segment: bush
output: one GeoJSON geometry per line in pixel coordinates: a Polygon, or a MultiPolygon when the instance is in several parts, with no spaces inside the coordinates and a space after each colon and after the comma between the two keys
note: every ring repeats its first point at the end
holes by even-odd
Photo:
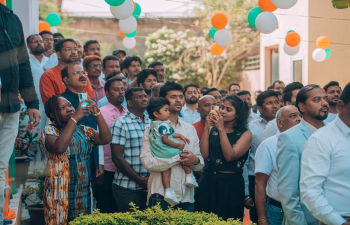
{"type": "Polygon", "coordinates": [[[242,225],[243,223],[237,220],[228,219],[228,221],[224,221],[215,214],[212,213],[210,214],[203,212],[199,212],[191,213],[183,210],[170,208],[164,212],[159,205],[147,209],[143,211],[139,211],[131,202],[131,205],[134,211],[125,213],[114,213],[106,214],[100,213],[96,209],[91,215],[84,215],[82,214],[77,218],[69,223],[69,225],[108,225],[120,224],[131,225],[139,225],[158,224],[195,225],[242,225]]]}

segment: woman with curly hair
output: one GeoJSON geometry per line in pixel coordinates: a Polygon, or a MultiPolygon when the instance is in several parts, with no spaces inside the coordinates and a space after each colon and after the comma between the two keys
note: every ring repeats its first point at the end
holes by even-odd
{"type": "Polygon", "coordinates": [[[248,157],[248,151],[251,145],[252,139],[252,133],[247,129],[248,110],[248,106],[246,102],[236,95],[227,95],[224,99],[219,111],[211,112],[207,117],[204,131],[200,145],[201,153],[205,161],[205,166],[199,181],[199,186],[196,190],[195,197],[195,211],[203,211],[209,213],[214,213],[226,220],[230,218],[243,220],[245,191],[244,190],[243,167],[248,157]]]}
{"type": "Polygon", "coordinates": [[[45,112],[47,116],[51,120],[52,124],[48,125],[42,130],[40,138],[40,145],[42,150],[48,158],[48,162],[47,174],[44,185],[43,196],[45,224],[67,224],[81,214],[90,214],[92,211],[92,199],[91,180],[89,157],[94,145],[103,145],[107,144],[111,141],[112,137],[111,133],[95,102],[88,100],[89,105],[81,107],[82,101],[76,111],[68,100],[59,96],[52,96],[45,104],[45,112]],[[99,127],[99,132],[90,127],[77,125],[77,122],[91,113],[95,116],[99,127]]]}

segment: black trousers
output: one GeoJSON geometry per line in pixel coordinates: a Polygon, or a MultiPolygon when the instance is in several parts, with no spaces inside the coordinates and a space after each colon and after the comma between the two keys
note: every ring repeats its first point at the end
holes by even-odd
{"type": "Polygon", "coordinates": [[[243,177],[241,173],[229,173],[209,172],[203,171],[199,181],[199,185],[195,193],[195,211],[203,211],[209,213],[214,213],[226,220],[229,218],[239,219],[243,222],[244,208],[244,200],[245,196],[244,185],[244,181],[243,177]]]}
{"type": "Polygon", "coordinates": [[[105,171],[103,184],[99,185],[96,184],[96,202],[97,200],[96,207],[101,210],[99,211],[102,213],[111,213],[118,212],[118,210],[116,202],[113,197],[112,186],[112,184],[114,177],[115,172],[107,171],[105,171]]]}
{"type": "Polygon", "coordinates": [[[258,223],[258,216],[256,207],[255,196],[255,176],[249,176],[249,189],[250,197],[253,199],[254,203],[254,207],[250,209],[250,220],[254,222],[254,223],[258,223]]]}
{"type": "Polygon", "coordinates": [[[129,212],[133,211],[128,203],[133,202],[141,211],[145,209],[146,209],[147,195],[147,191],[146,193],[144,189],[138,190],[132,190],[119,186],[115,184],[112,184],[112,189],[114,198],[116,202],[118,208],[118,212],[129,212]]]}

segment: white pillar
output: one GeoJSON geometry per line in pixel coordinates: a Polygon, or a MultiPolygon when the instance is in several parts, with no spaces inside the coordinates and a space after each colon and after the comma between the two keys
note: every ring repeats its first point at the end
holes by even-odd
{"type": "Polygon", "coordinates": [[[13,12],[18,16],[22,23],[25,37],[26,37],[32,34],[36,34],[38,33],[39,13],[39,0],[17,0],[13,1],[13,12]]]}

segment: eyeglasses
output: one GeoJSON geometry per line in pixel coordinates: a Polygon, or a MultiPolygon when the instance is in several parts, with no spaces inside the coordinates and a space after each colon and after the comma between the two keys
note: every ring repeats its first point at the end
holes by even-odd
{"type": "Polygon", "coordinates": [[[48,41],[52,42],[55,41],[51,38],[44,38],[43,41],[47,42],[48,41]]]}
{"type": "Polygon", "coordinates": [[[102,64],[92,64],[88,66],[92,67],[90,68],[96,68],[94,67],[102,68],[102,64]]]}
{"type": "Polygon", "coordinates": [[[71,74],[73,75],[81,75],[79,74],[86,76],[88,75],[83,71],[76,71],[71,74]]]}
{"type": "Polygon", "coordinates": [[[57,42],[63,39],[59,38],[54,38],[53,40],[57,42]]]}
{"type": "Polygon", "coordinates": [[[63,50],[68,51],[75,51],[76,52],[80,49],[76,48],[65,48],[67,49],[63,49],[58,52],[62,52],[63,50]]]}
{"type": "Polygon", "coordinates": [[[30,43],[43,43],[43,40],[32,40],[34,41],[30,41],[30,43]]]}

